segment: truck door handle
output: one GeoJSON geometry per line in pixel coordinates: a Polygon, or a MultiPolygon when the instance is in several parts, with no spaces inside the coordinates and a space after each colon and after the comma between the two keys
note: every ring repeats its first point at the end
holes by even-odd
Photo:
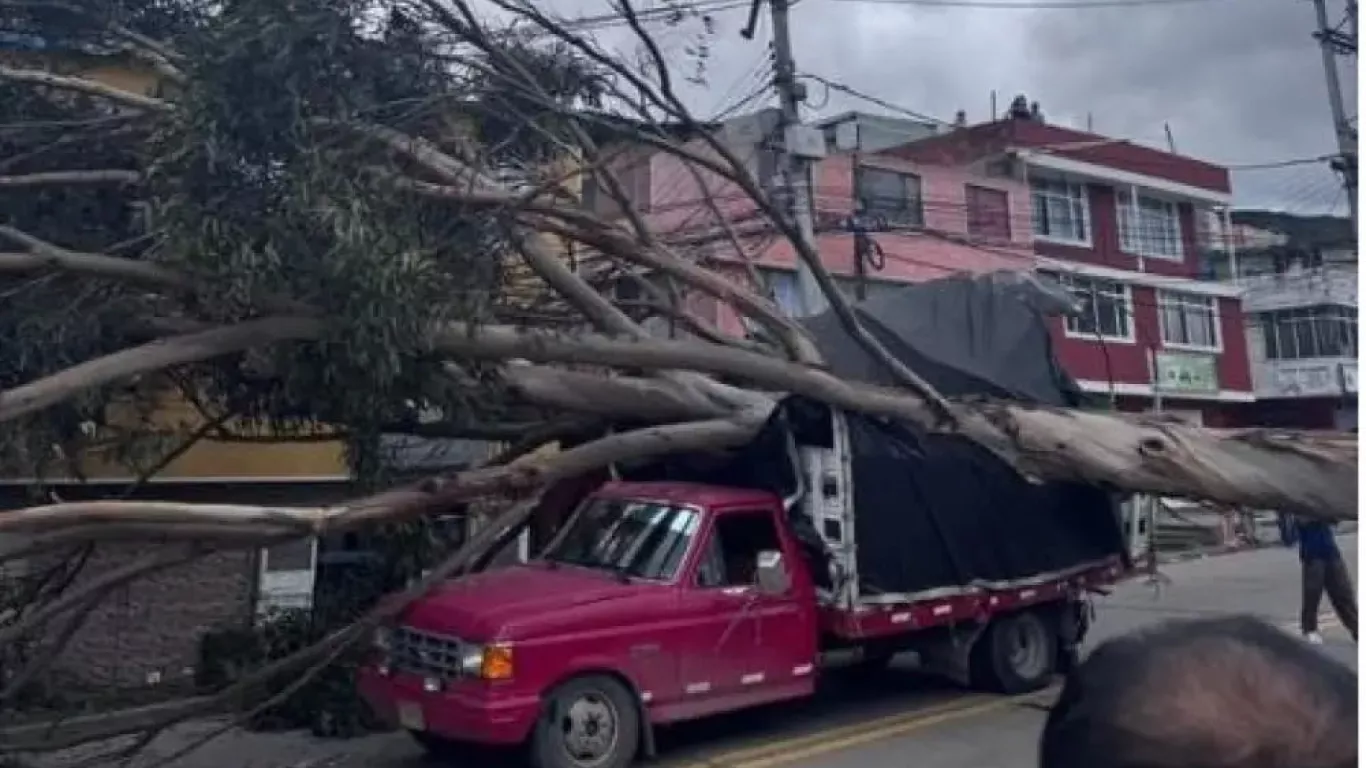
{"type": "Polygon", "coordinates": [[[744,586],[737,586],[733,587],[722,588],[722,594],[729,596],[744,596],[749,592],[749,588],[744,586]]]}

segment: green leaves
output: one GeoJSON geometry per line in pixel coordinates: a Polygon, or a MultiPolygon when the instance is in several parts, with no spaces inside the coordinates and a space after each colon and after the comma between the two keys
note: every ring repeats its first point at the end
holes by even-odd
{"type": "MultiPolygon", "coordinates": [[[[476,62],[452,57],[423,19],[409,16],[389,0],[156,0],[141,3],[87,0],[75,11],[58,9],[0,18],[2,22],[99,54],[107,67],[143,65],[118,53],[139,35],[172,44],[184,82],[168,83],[164,96],[176,105],[171,115],[121,113],[98,98],[0,82],[0,174],[100,168],[139,171],[147,181],[139,186],[59,185],[0,191],[0,221],[65,248],[153,261],[191,276],[195,289],[178,294],[67,275],[0,275],[0,391],[146,340],[139,333],[152,319],[223,324],[271,313],[285,300],[334,319],[334,335],[318,343],[270,348],[168,372],[212,414],[229,411],[262,427],[290,433],[328,422],[353,436],[352,461],[370,480],[381,470],[371,454],[381,428],[413,419],[413,402],[439,410],[449,418],[498,408],[496,379],[471,365],[464,384],[455,384],[427,350],[426,329],[438,321],[482,322],[493,316],[502,293],[506,259],[516,257],[499,216],[400,190],[391,179],[421,172],[353,132],[316,127],[363,123],[384,126],[447,146],[473,136],[493,163],[532,167],[558,154],[568,134],[561,117],[490,71],[532,71],[543,94],[568,103],[596,103],[602,88],[593,71],[567,51],[522,35],[507,36],[506,53],[476,62]]],[[[126,392],[99,391],[0,436],[0,460],[31,464],[61,456],[50,447],[82,439],[81,425],[102,424],[109,400],[126,392]]]]}

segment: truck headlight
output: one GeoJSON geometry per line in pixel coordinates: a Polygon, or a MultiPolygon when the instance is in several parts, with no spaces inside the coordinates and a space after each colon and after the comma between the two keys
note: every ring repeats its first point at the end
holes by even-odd
{"type": "Polygon", "coordinates": [[[469,648],[461,657],[461,669],[464,674],[486,680],[507,680],[513,676],[514,669],[512,648],[504,643],[469,648]]]}

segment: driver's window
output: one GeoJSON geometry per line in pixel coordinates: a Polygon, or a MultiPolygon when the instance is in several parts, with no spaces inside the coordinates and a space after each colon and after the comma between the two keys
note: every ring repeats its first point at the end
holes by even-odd
{"type": "Polygon", "coordinates": [[[780,550],[779,539],[772,512],[768,510],[722,512],[714,522],[697,571],[697,586],[705,588],[716,588],[752,585],[756,583],[756,566],[759,553],[766,550],[780,550]]]}

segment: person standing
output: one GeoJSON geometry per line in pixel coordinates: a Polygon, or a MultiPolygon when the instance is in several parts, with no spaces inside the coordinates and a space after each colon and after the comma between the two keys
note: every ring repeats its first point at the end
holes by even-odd
{"type": "Polygon", "coordinates": [[[1329,601],[1343,626],[1347,629],[1354,641],[1357,637],[1357,621],[1354,591],[1350,575],[1334,535],[1334,523],[1318,519],[1296,518],[1296,527],[1302,571],[1301,629],[1305,638],[1312,643],[1323,643],[1318,628],[1319,609],[1323,593],[1327,593],[1329,601]]]}

